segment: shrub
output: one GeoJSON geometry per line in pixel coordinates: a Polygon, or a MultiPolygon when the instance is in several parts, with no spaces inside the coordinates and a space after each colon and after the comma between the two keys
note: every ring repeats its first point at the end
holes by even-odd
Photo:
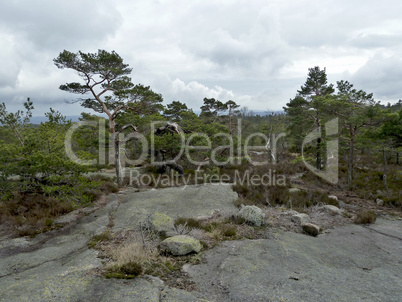
{"type": "Polygon", "coordinates": [[[237,235],[237,230],[235,226],[229,225],[222,225],[221,230],[223,236],[228,237],[233,237],[237,235]]]}
{"type": "Polygon", "coordinates": [[[370,224],[375,222],[377,217],[377,216],[374,211],[368,210],[364,210],[360,212],[356,215],[355,222],[357,224],[370,224]]]}
{"type": "Polygon", "coordinates": [[[29,194],[14,192],[5,200],[0,203],[0,224],[6,228],[10,234],[21,236],[34,236],[42,232],[60,227],[60,226],[54,223],[54,218],[67,213],[73,210],[73,206],[69,203],[35,193],[29,194]]]}
{"type": "Polygon", "coordinates": [[[120,269],[121,271],[127,275],[132,275],[137,276],[141,274],[142,272],[142,266],[139,264],[135,262],[128,262],[130,263],[123,264],[120,269]]]}
{"type": "Polygon", "coordinates": [[[269,186],[262,184],[250,187],[244,184],[236,184],[232,187],[235,192],[237,192],[241,199],[246,200],[247,205],[256,205],[258,204],[267,205],[268,203],[272,205],[279,204],[287,204],[289,197],[288,191],[286,186],[269,186]]]}
{"type": "Polygon", "coordinates": [[[89,248],[95,248],[98,243],[107,241],[111,239],[111,235],[109,231],[105,231],[104,233],[93,236],[92,238],[87,244],[89,248]]]}
{"type": "Polygon", "coordinates": [[[184,225],[191,230],[191,229],[200,228],[202,227],[201,222],[193,218],[189,218],[179,217],[174,221],[174,226],[184,225]]]}
{"type": "Polygon", "coordinates": [[[111,267],[105,272],[104,276],[107,278],[130,279],[134,278],[142,274],[143,270],[142,265],[136,262],[129,262],[119,266],[120,265],[115,265],[111,267]]]}
{"type": "Polygon", "coordinates": [[[115,183],[109,180],[104,182],[103,182],[100,188],[100,189],[104,194],[117,193],[119,190],[118,185],[115,183]]]}
{"type": "Polygon", "coordinates": [[[301,209],[312,206],[320,204],[327,204],[337,206],[339,206],[339,201],[329,198],[327,193],[316,190],[314,191],[302,191],[296,192],[291,194],[290,201],[292,208],[301,209]]]}

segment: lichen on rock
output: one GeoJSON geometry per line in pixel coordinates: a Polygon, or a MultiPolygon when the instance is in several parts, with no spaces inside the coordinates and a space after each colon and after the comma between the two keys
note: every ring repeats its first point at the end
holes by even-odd
{"type": "Polygon", "coordinates": [[[260,226],[264,224],[265,216],[265,215],[261,209],[255,206],[245,206],[239,211],[238,216],[243,219],[247,222],[255,226],[260,226]]]}
{"type": "Polygon", "coordinates": [[[184,235],[180,235],[176,236],[170,237],[160,243],[159,247],[162,252],[166,252],[173,255],[177,256],[186,255],[193,252],[197,253],[201,251],[202,247],[200,241],[190,236],[184,235]]]}
{"type": "Polygon", "coordinates": [[[149,216],[147,221],[148,227],[152,230],[159,232],[172,230],[173,224],[173,219],[167,215],[166,214],[158,213],[154,213],[149,216]]]}

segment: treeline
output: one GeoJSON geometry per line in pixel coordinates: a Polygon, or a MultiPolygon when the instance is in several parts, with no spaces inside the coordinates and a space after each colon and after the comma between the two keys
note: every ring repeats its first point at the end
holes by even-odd
{"type": "Polygon", "coordinates": [[[116,181],[119,186],[125,184],[122,163],[127,161],[133,165],[149,163],[149,156],[158,155],[158,159],[173,161],[183,167],[185,172],[189,173],[201,167],[227,166],[243,163],[249,165],[257,157],[259,162],[278,163],[292,158],[293,162],[306,161],[318,171],[326,171],[330,156],[339,157],[341,185],[346,173],[347,188],[352,189],[357,185],[355,177],[356,168],[366,171],[365,164],[356,167],[356,158],[369,158],[369,162],[381,167],[381,185],[386,189],[399,179],[393,169],[389,170],[389,164],[399,165],[399,156],[402,146],[402,111],[395,110],[401,103],[384,107],[374,100],[372,94],[355,88],[351,83],[341,80],[334,85],[327,83],[326,70],[316,67],[309,69],[306,81],[284,108],[284,115],[269,111],[264,115],[252,115],[233,100],[222,101],[204,97],[199,116],[184,103],[178,100],[164,106],[162,95],[155,92],[148,86],[133,84],[129,75],[132,71],[117,53],[100,50],[96,53],[72,53],[64,50],[54,61],[57,67],[75,70],[82,82],[71,82],[60,86],[61,90],[86,96],[77,100],[83,107],[92,109],[95,114],[81,113],[80,121],[84,123],[71,134],[71,143],[67,149],[65,140],[74,124],[64,118],[62,114],[52,109],[46,114],[48,121],[37,126],[29,125],[29,119],[32,115],[33,104],[29,99],[25,104],[25,110],[14,113],[8,112],[4,103],[0,107],[1,136],[0,155],[0,191],[4,200],[14,191],[27,192],[37,192],[58,198],[68,197],[78,201],[84,198],[74,190],[87,191],[98,184],[80,178],[82,174],[108,167],[116,167],[116,181]],[[337,142],[336,154],[332,154],[328,148],[333,140],[337,142]],[[254,147],[255,152],[245,152],[244,146],[254,147]],[[183,152],[183,138],[187,148],[189,152],[183,152]],[[155,127],[160,127],[167,131],[157,132],[155,127]],[[71,161],[71,153],[79,160],[71,161]],[[328,123],[337,127],[329,130],[328,123]],[[85,161],[93,164],[89,165],[79,164],[85,161]],[[144,162],[144,149],[148,155],[144,162]],[[172,131],[173,124],[178,126],[172,131]],[[307,137],[314,138],[306,142],[307,137]]]}

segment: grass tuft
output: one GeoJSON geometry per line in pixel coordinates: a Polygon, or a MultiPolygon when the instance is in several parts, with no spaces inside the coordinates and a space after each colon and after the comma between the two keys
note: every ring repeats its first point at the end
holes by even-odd
{"type": "Polygon", "coordinates": [[[360,212],[356,215],[355,222],[357,224],[371,224],[375,222],[377,217],[377,216],[375,213],[375,212],[368,210],[364,210],[360,212]]]}

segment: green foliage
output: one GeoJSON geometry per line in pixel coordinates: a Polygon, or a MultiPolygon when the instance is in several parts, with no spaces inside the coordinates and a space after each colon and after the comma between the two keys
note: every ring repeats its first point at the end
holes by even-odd
{"type": "Polygon", "coordinates": [[[100,160],[99,155],[103,156],[104,160],[102,166],[109,164],[109,148],[110,134],[108,130],[108,123],[106,119],[101,117],[83,112],[79,119],[81,124],[74,132],[72,136],[72,152],[77,155],[78,158],[82,160],[96,160],[97,164],[94,166],[100,169],[99,160],[100,160]],[[100,147],[104,147],[105,154],[99,154],[100,151],[100,147]]]}
{"type": "Polygon", "coordinates": [[[15,113],[7,112],[5,103],[0,104],[0,125],[4,125],[5,127],[10,129],[14,133],[16,140],[17,138],[19,142],[23,147],[24,143],[23,131],[24,131],[32,116],[32,111],[34,108],[33,103],[29,97],[25,103],[24,101],[24,105],[26,112],[19,110],[15,113]]]}
{"type": "MultiPolygon", "coordinates": [[[[311,132],[314,128],[318,128],[322,127],[328,118],[323,108],[322,98],[333,93],[334,91],[333,84],[327,85],[327,81],[326,68],[322,70],[317,66],[309,69],[308,77],[305,83],[298,92],[298,94],[295,99],[291,100],[284,109],[290,118],[290,122],[287,131],[290,138],[296,151],[300,153],[303,140],[307,133],[311,132]]],[[[312,153],[314,153],[316,158],[316,168],[322,170],[324,153],[323,146],[324,146],[322,136],[316,139],[315,149],[311,149],[312,153]]]]}
{"type": "Polygon", "coordinates": [[[142,274],[143,270],[142,265],[136,262],[129,262],[119,266],[120,265],[115,265],[109,268],[103,275],[107,278],[128,279],[132,279],[142,274]]]}
{"type": "Polygon", "coordinates": [[[166,118],[175,122],[180,122],[183,118],[182,114],[187,113],[192,113],[192,110],[188,108],[186,104],[179,101],[173,101],[172,103],[168,104],[167,103],[167,108],[164,109],[164,113],[163,113],[166,118]]]}
{"type": "Polygon", "coordinates": [[[111,144],[116,152],[114,152],[114,160],[116,169],[117,183],[123,185],[123,175],[120,163],[120,138],[115,136],[125,129],[136,131],[135,125],[125,124],[120,125],[116,123],[117,119],[127,120],[127,117],[119,117],[122,115],[126,115],[130,112],[139,115],[148,115],[157,113],[162,110],[163,106],[161,104],[163,100],[161,95],[151,90],[149,86],[145,86],[141,84],[135,85],[131,82],[131,79],[126,75],[130,74],[132,69],[128,68],[128,64],[123,63],[123,59],[114,51],[108,52],[104,50],[100,50],[96,53],[84,53],[80,51],[76,54],[65,50],[54,60],[55,65],[61,69],[68,68],[76,71],[81,78],[82,83],[71,82],[60,86],[61,90],[76,94],[89,95],[91,97],[84,99],[79,99],[83,107],[92,109],[97,112],[104,113],[108,116],[109,124],[110,138],[111,144]]]}
{"type": "Polygon", "coordinates": [[[308,69],[308,77],[305,83],[298,92],[300,95],[307,96],[313,95],[314,96],[323,96],[331,94],[334,92],[333,84],[327,85],[327,80],[326,69],[321,70],[317,65],[316,67],[308,69]]]}
{"type": "Polygon", "coordinates": [[[94,248],[100,243],[110,241],[112,237],[109,230],[106,231],[100,234],[96,235],[95,234],[87,244],[88,247],[90,248],[94,248]]]}
{"type": "Polygon", "coordinates": [[[208,121],[216,122],[218,118],[220,112],[224,112],[228,109],[227,105],[218,100],[216,100],[213,98],[207,99],[209,98],[204,98],[204,105],[199,108],[203,111],[201,111],[200,117],[208,121]]]}
{"type": "Polygon", "coordinates": [[[65,135],[72,123],[66,120],[60,113],[50,109],[50,112],[46,114],[48,121],[36,127],[18,124],[19,132],[18,136],[12,132],[9,133],[10,140],[5,141],[0,147],[0,175],[2,175],[0,182],[4,184],[10,177],[14,178],[12,185],[0,186],[4,193],[10,190],[24,191],[28,189],[40,192],[44,190],[50,183],[54,182],[54,177],[76,177],[82,173],[88,171],[88,167],[80,165],[71,161],[67,156],[64,143],[65,135]]]}
{"type": "MultiPolygon", "coordinates": [[[[60,89],[69,92],[79,94],[85,94],[90,92],[93,87],[91,82],[98,83],[101,89],[106,91],[119,90],[124,90],[132,88],[133,86],[130,79],[126,75],[131,73],[131,70],[128,65],[123,63],[123,59],[114,51],[108,52],[104,50],[100,50],[96,53],[84,53],[80,51],[75,54],[64,49],[54,61],[55,65],[60,69],[69,68],[77,71],[79,76],[83,79],[84,84],[74,82],[65,84],[60,86],[60,89]],[[88,84],[88,79],[90,79],[88,84]]],[[[83,101],[83,107],[91,108],[98,112],[103,112],[103,109],[100,103],[95,99],[87,99],[83,101]]],[[[114,108],[118,107],[118,104],[113,104],[114,108]]]]}
{"type": "Polygon", "coordinates": [[[402,148],[402,108],[400,111],[393,114],[390,114],[388,119],[382,125],[379,134],[380,138],[384,140],[389,139],[391,147],[396,148],[402,148]]]}

